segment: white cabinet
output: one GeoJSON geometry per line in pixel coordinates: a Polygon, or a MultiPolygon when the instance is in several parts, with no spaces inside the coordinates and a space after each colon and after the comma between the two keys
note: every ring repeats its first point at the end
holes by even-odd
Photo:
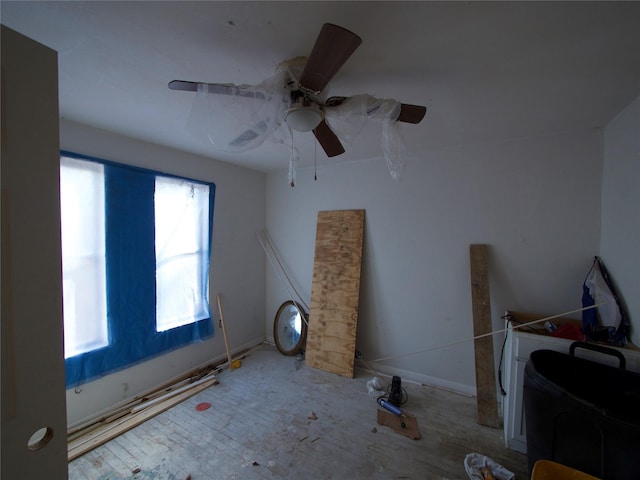
{"type": "MultiPolygon", "coordinates": [[[[524,369],[530,355],[533,351],[543,349],[559,351],[568,354],[570,346],[573,341],[534,333],[527,333],[509,327],[507,331],[507,338],[503,358],[503,385],[507,395],[502,397],[503,420],[505,445],[509,448],[526,454],[526,436],[523,400],[524,369]]],[[[617,367],[618,359],[614,357],[583,349],[575,349],[576,356],[617,367]]],[[[615,348],[623,353],[626,359],[626,370],[640,372],[640,352],[635,350],[615,348]]]]}
{"type": "Polygon", "coordinates": [[[506,446],[519,452],[526,453],[526,436],[523,403],[523,396],[524,370],[530,355],[533,351],[543,349],[553,350],[568,353],[572,341],[558,338],[530,333],[525,333],[509,328],[507,332],[508,338],[505,346],[504,359],[504,387],[507,395],[503,397],[503,413],[504,433],[506,446]]]}

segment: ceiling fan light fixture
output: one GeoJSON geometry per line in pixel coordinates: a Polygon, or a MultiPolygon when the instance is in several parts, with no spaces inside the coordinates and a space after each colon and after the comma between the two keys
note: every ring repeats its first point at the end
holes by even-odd
{"type": "Polygon", "coordinates": [[[322,121],[324,117],[322,110],[314,105],[309,106],[295,106],[290,108],[286,113],[284,121],[291,129],[302,132],[306,132],[314,130],[322,121]]]}

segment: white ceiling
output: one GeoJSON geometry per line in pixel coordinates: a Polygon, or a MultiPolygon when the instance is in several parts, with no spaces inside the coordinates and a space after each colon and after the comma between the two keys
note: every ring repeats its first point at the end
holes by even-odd
{"type": "MultiPolygon", "coordinates": [[[[309,53],[323,22],[337,23],[359,35],[364,42],[329,84],[328,95],[349,95],[364,93],[428,107],[427,115],[420,125],[402,125],[408,148],[415,153],[426,149],[603,126],[640,93],[640,2],[320,2],[149,2],[15,2],[3,0],[0,4],[2,23],[58,51],[61,117],[159,144],[266,171],[287,168],[289,152],[286,146],[268,142],[245,154],[224,153],[192,137],[185,128],[194,93],[170,91],[166,84],[173,79],[254,85],[273,74],[278,62],[309,53]]],[[[311,164],[316,153],[318,164],[382,156],[379,124],[370,124],[343,155],[328,160],[309,132],[293,137],[301,151],[301,164],[311,164]]]]}

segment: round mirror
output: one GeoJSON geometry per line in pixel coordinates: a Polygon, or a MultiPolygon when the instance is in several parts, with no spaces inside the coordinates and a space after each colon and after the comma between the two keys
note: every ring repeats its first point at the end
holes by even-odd
{"type": "Polygon", "coordinates": [[[274,324],[274,340],[277,348],[282,354],[290,356],[297,354],[303,347],[306,337],[306,315],[303,319],[304,312],[300,305],[293,301],[286,301],[280,307],[275,317],[274,324]]]}

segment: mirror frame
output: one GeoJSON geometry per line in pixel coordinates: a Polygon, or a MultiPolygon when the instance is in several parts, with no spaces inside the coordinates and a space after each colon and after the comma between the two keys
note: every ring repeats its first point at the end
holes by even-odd
{"type": "Polygon", "coordinates": [[[306,341],[308,315],[304,311],[300,304],[292,300],[287,300],[279,308],[275,316],[273,327],[274,340],[276,347],[283,355],[292,356],[302,351],[304,345],[306,341]],[[292,348],[288,349],[282,345],[278,336],[278,326],[282,313],[290,306],[296,307],[302,318],[302,323],[300,335],[298,341],[292,348]]]}

